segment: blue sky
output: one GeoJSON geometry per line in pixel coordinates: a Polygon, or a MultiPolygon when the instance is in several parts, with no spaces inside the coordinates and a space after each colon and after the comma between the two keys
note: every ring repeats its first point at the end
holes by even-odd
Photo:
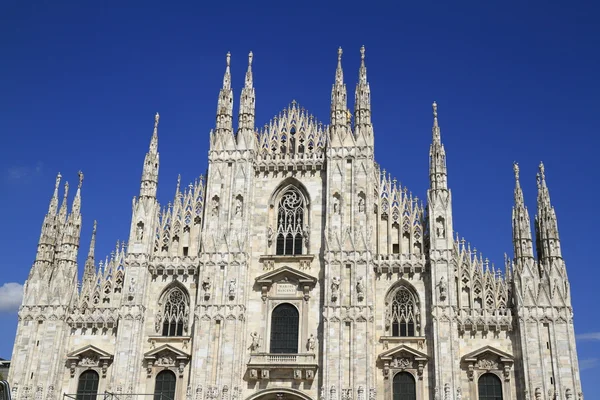
{"type": "Polygon", "coordinates": [[[33,261],[40,228],[58,171],[74,185],[80,168],[84,173],[81,269],[94,219],[98,220],[97,256],[109,254],[117,240],[127,239],[132,197],[138,193],[143,158],[150,139],[155,112],[161,112],[159,200],[164,204],[172,198],[179,172],[183,182],[191,181],[207,169],[208,135],[214,121],[227,50],[231,51],[235,103],[243,85],[248,51],[254,51],[254,77],[257,96],[257,125],[262,125],[294,99],[321,120],[327,122],[338,45],[344,48],[343,67],[351,100],[357,79],[361,45],[365,45],[371,90],[377,161],[421,198],[425,198],[428,181],[428,149],[431,138],[431,102],[437,100],[453,196],[455,229],[495,264],[501,266],[504,252],[511,254],[511,212],[514,181],[511,162],[519,160],[526,203],[533,217],[535,210],[535,176],[540,159],[544,161],[552,200],[557,212],[563,251],[571,284],[584,392],[588,399],[600,397],[600,381],[592,379],[600,374],[600,323],[595,296],[600,276],[594,257],[600,219],[592,206],[597,190],[597,106],[600,29],[595,18],[600,10],[591,2],[492,1],[379,3],[327,2],[327,6],[296,2],[257,4],[227,2],[227,6],[175,5],[164,2],[66,2],[7,0],[0,7],[0,121],[3,143],[0,149],[0,209],[5,210],[0,233],[1,274],[0,279],[0,357],[10,358],[16,325],[16,305],[6,299],[24,282],[33,261]]]}

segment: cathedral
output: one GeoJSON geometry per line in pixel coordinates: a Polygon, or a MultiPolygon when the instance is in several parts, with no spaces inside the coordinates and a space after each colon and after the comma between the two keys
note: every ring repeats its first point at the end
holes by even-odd
{"type": "Polygon", "coordinates": [[[77,262],[82,222],[82,172],[72,202],[68,198],[68,182],[62,191],[59,173],[42,227],[34,263],[25,285],[9,377],[15,400],[103,399],[154,400],[583,400],[574,332],[571,292],[543,164],[537,175],[537,209],[532,228],[521,187],[518,164],[514,164],[515,184],[512,218],[514,253],[499,270],[454,232],[451,195],[437,104],[433,103],[432,139],[429,151],[429,188],[422,202],[375,162],[370,93],[363,46],[352,113],[349,108],[340,48],[331,96],[330,122],[324,125],[294,101],[261,129],[255,127],[255,93],[250,52],[235,125],[229,54],[218,100],[215,128],[211,131],[207,173],[186,186],[177,181],[174,199],[166,206],[157,202],[159,168],[158,113],[143,164],[139,194],[133,198],[129,236],[105,259],[97,261],[94,246],[102,224],[94,227],[81,280],[77,262]]]}

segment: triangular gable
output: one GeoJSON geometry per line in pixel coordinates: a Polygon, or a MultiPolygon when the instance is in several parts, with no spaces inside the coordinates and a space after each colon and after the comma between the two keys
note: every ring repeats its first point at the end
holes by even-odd
{"type": "Polygon", "coordinates": [[[66,355],[68,359],[76,359],[80,357],[87,352],[92,352],[96,354],[100,359],[109,359],[113,357],[111,354],[92,345],[87,345],[66,355]]]}
{"type": "Polygon", "coordinates": [[[416,361],[420,360],[424,361],[430,359],[427,355],[412,348],[403,344],[398,346],[384,352],[379,355],[379,358],[384,361],[391,360],[397,355],[404,353],[408,353],[414,357],[416,361]]]}
{"type": "Polygon", "coordinates": [[[514,357],[511,355],[495,348],[491,346],[486,346],[481,348],[462,357],[462,360],[466,362],[475,361],[483,355],[489,353],[493,354],[499,357],[503,362],[508,361],[513,361],[514,357]]]}
{"type": "Polygon", "coordinates": [[[169,352],[174,354],[177,359],[189,359],[190,355],[168,344],[165,344],[155,349],[153,349],[145,353],[144,356],[145,359],[156,359],[157,355],[163,352],[169,352]]]}
{"type": "Polygon", "coordinates": [[[276,282],[286,277],[301,284],[314,286],[318,280],[312,276],[300,271],[285,266],[275,270],[262,275],[256,278],[256,283],[264,285],[271,285],[276,282]]]}

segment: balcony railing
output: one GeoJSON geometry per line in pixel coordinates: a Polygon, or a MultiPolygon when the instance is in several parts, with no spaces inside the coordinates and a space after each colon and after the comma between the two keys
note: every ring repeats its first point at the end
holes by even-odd
{"type": "Polygon", "coordinates": [[[273,366],[292,365],[296,366],[305,365],[311,365],[316,363],[316,359],[315,354],[292,354],[270,353],[256,353],[251,355],[248,365],[257,366],[259,365],[264,366],[273,366]]]}

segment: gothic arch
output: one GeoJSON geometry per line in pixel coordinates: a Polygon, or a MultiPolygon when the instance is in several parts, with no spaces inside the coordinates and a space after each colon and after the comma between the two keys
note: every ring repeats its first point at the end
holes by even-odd
{"type": "Polygon", "coordinates": [[[387,291],[384,297],[386,305],[392,300],[395,293],[400,287],[404,287],[411,291],[415,297],[419,306],[421,303],[418,294],[418,292],[414,286],[410,282],[405,279],[400,279],[392,284],[387,291]]]}
{"type": "Polygon", "coordinates": [[[159,309],[155,317],[155,329],[158,334],[162,332],[162,336],[185,336],[189,334],[190,297],[186,288],[180,283],[175,281],[163,289],[158,302],[159,309]]]}
{"type": "Polygon", "coordinates": [[[421,306],[418,294],[413,285],[404,280],[400,280],[393,285],[386,294],[385,299],[385,310],[384,321],[387,334],[396,337],[410,337],[421,336],[421,306]]]}
{"type": "Polygon", "coordinates": [[[269,389],[262,390],[246,398],[246,400],[269,400],[277,398],[277,394],[281,393],[291,400],[291,399],[306,400],[313,400],[311,397],[300,391],[295,389],[287,388],[273,388],[269,389]]]}

